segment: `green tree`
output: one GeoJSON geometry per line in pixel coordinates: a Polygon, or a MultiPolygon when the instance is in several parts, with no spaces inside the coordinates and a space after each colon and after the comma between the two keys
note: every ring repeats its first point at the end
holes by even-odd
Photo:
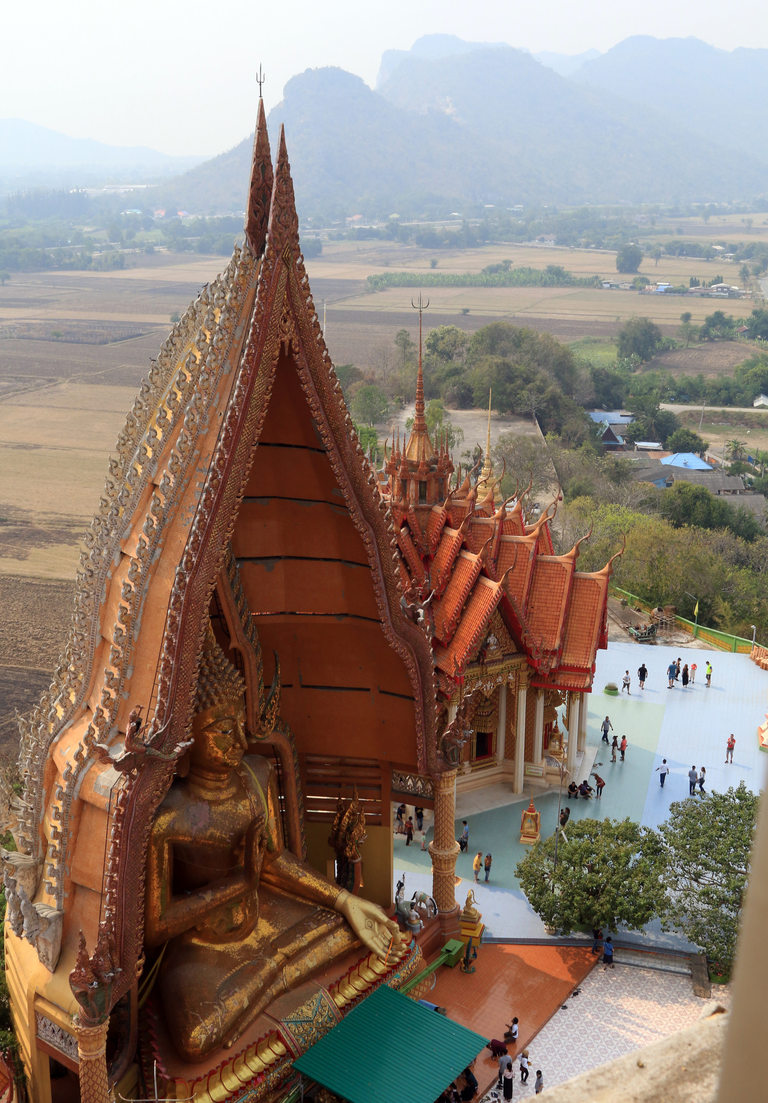
{"type": "Polygon", "coordinates": [[[4,286],[11,278],[11,274],[5,270],[0,270],[0,285],[4,286]]]}
{"type": "Polygon", "coordinates": [[[700,799],[672,802],[669,817],[659,829],[664,842],[669,900],[664,914],[666,923],[673,923],[694,943],[701,946],[720,971],[729,973],[733,961],[744,896],[749,875],[751,846],[760,798],[742,783],[736,788],[730,787],[725,793],[712,792],[700,799]]]}
{"type": "Polygon", "coordinates": [[[351,388],[351,399],[350,406],[354,418],[365,425],[372,426],[385,420],[388,410],[388,403],[387,398],[383,391],[374,384],[364,383],[351,388]]]}
{"type": "Polygon", "coordinates": [[[695,328],[692,324],[692,315],[690,311],[685,311],[680,315],[681,327],[681,337],[685,344],[685,348],[689,347],[691,341],[694,335],[695,328]]]}
{"type": "Polygon", "coordinates": [[[616,263],[617,272],[625,274],[632,274],[637,273],[641,262],[643,258],[642,250],[635,244],[628,244],[617,250],[616,263]]]}
{"type": "Polygon", "coordinates": [[[699,454],[704,453],[709,446],[697,433],[685,427],[680,427],[673,432],[667,439],[666,446],[669,450],[676,453],[689,452],[699,454]]]}
{"type": "Polygon", "coordinates": [[[663,343],[663,337],[660,329],[656,324],[646,317],[633,317],[627,321],[618,333],[618,354],[620,358],[627,359],[633,356],[644,362],[652,359],[663,343]]]}
{"type": "Polygon", "coordinates": [[[397,347],[400,353],[400,366],[404,369],[415,363],[417,348],[407,329],[401,328],[397,333],[394,340],[397,347]]]}
{"type": "Polygon", "coordinates": [[[380,451],[378,437],[377,433],[374,427],[367,425],[355,424],[355,429],[357,433],[360,444],[365,454],[372,458],[373,462],[377,462],[380,458],[380,451]]]}
{"type": "Polygon", "coordinates": [[[663,844],[658,834],[627,819],[622,821],[586,819],[566,825],[567,840],[560,837],[557,843],[557,864],[555,868],[555,836],[541,840],[518,864],[515,872],[531,905],[546,924],[563,935],[580,928],[601,927],[615,930],[620,924],[637,930],[663,912],[665,902],[663,844]]]}
{"type": "Polygon", "coordinates": [[[736,462],[744,459],[746,455],[746,443],[738,439],[732,439],[726,442],[725,449],[725,454],[731,461],[736,462]]]}

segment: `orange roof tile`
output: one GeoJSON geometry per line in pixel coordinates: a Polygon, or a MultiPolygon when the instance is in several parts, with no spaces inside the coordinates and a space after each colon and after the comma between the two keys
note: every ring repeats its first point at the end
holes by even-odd
{"type": "Polygon", "coordinates": [[[440,537],[448,519],[448,514],[444,506],[434,506],[428,518],[426,529],[426,536],[430,551],[434,552],[440,541],[440,537]]]}
{"type": "Polygon", "coordinates": [[[448,584],[454,562],[462,547],[463,538],[460,532],[454,528],[444,527],[443,532],[432,563],[431,574],[432,583],[439,595],[448,584]]]}
{"type": "Polygon", "coordinates": [[[566,668],[578,668],[591,671],[603,621],[608,589],[608,577],[604,574],[587,574],[575,572],[564,630],[561,665],[566,668]]]}
{"type": "Polygon", "coordinates": [[[467,527],[465,540],[468,547],[471,551],[477,554],[488,542],[494,536],[496,528],[496,523],[493,517],[482,517],[475,514],[471,519],[467,527]]]}
{"type": "Polygon", "coordinates": [[[434,633],[436,638],[446,643],[452,634],[471,589],[482,568],[481,557],[462,550],[456,561],[447,586],[442,596],[435,601],[433,611],[435,628],[434,633]]]}
{"type": "Polygon", "coordinates": [[[574,572],[575,556],[550,557],[538,556],[535,561],[533,577],[526,609],[527,622],[533,636],[539,641],[542,648],[548,651],[557,651],[561,645],[562,629],[565,618],[571,579],[574,572]]]}
{"type": "Polygon", "coordinates": [[[534,566],[535,537],[501,537],[496,562],[496,570],[499,577],[505,576],[505,591],[521,609],[525,610],[534,566]]]}
{"type": "Polygon", "coordinates": [[[479,576],[474,587],[448,647],[435,646],[436,665],[448,674],[452,675],[458,670],[463,670],[478,648],[487,633],[492,615],[500,600],[503,592],[501,584],[479,576]]]}
{"type": "Polygon", "coordinates": [[[425,581],[426,574],[423,562],[414,544],[410,531],[405,525],[397,530],[397,542],[412,578],[415,578],[419,585],[425,581]]]}

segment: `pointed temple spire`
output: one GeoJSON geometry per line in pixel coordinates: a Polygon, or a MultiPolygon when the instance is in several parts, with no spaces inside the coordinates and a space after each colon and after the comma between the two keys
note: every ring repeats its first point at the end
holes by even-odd
{"type": "Polygon", "coordinates": [[[491,423],[492,391],[489,390],[489,397],[486,445],[483,465],[477,483],[477,499],[480,503],[490,496],[491,500],[491,506],[495,508],[495,492],[499,480],[494,478],[491,456],[491,423]]]}
{"type": "Polygon", "coordinates": [[[408,460],[423,464],[433,459],[435,453],[429,437],[425,415],[424,385],[423,380],[422,339],[423,311],[429,307],[429,299],[425,304],[420,293],[418,302],[412,301],[412,307],[419,311],[419,347],[418,370],[416,387],[415,414],[411,435],[405,449],[405,456],[408,460]]]}
{"type": "Polygon", "coordinates": [[[296,255],[300,253],[299,236],[299,224],[295,204],[295,198],[285,137],[284,126],[281,127],[269,215],[268,233],[271,244],[278,256],[287,248],[291,246],[296,255]]]}
{"type": "Polygon", "coordinates": [[[257,123],[255,129],[249,192],[246,213],[245,230],[247,241],[257,256],[262,254],[265,246],[271,196],[273,185],[273,173],[264,106],[261,96],[261,86],[263,79],[260,68],[259,77],[260,95],[258,109],[257,123]]]}

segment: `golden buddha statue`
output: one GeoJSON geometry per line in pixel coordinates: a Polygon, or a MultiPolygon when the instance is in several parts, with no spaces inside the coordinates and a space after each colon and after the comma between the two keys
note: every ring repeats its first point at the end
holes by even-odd
{"type": "Polygon", "coordinates": [[[199,677],[188,775],[175,780],[156,816],[149,844],[145,941],[149,948],[166,944],[158,982],[169,1034],[182,1057],[198,1062],[219,1046],[230,1046],[274,997],[296,986],[360,942],[382,959],[398,960],[404,952],[397,926],[378,906],[331,883],[284,847],[274,769],[265,757],[247,754],[243,679],[220,650],[209,623],[199,677]]]}

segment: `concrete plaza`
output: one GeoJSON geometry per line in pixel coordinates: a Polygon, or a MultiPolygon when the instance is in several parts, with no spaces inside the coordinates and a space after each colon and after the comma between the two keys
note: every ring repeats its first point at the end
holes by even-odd
{"type": "MultiPolygon", "coordinates": [[[[693,764],[706,767],[707,790],[723,790],[743,782],[756,793],[764,787],[767,758],[758,748],[757,730],[768,710],[768,674],[743,655],[626,642],[610,643],[607,650],[598,653],[593,693],[588,696],[588,748],[577,770],[577,782],[595,769],[607,780],[602,800],[561,800],[570,807],[572,821],[587,817],[629,818],[654,828],[667,818],[670,802],[688,798],[688,771],[693,764]],[[611,763],[610,749],[601,741],[600,722],[607,713],[619,738],[626,733],[628,744],[625,762],[611,763]],[[667,688],[666,666],[679,655],[684,663],[697,663],[696,683],[684,690],[679,681],[672,690],[667,688]],[[619,684],[626,668],[632,677],[631,696],[610,697],[602,691],[607,682],[619,684]],[[733,765],[725,763],[725,744],[730,732],[737,737],[733,765]],[[644,691],[639,690],[636,671],[643,661],[650,673],[644,691]],[[656,768],[666,758],[671,771],[662,790],[656,768]],[[704,668],[708,658],[714,667],[711,688],[705,687],[704,668]]],[[[558,790],[527,789],[522,795],[512,793],[506,782],[458,795],[456,837],[465,818],[470,827],[468,852],[457,857],[457,874],[463,879],[455,894],[462,905],[468,889],[473,887],[489,939],[547,939],[543,924],[527,903],[514,875],[515,865],[528,849],[519,842],[520,819],[532,795],[541,814],[542,834],[553,832],[557,817],[558,790]],[[473,884],[472,859],[477,850],[493,855],[490,883],[473,884]]],[[[422,850],[419,833],[407,848],[404,836],[394,836],[394,879],[406,874],[406,896],[417,890],[431,891],[431,866],[428,852],[422,850]]],[[[634,939],[652,948],[686,949],[688,944],[679,937],[652,927],[641,933],[622,932],[622,941],[634,939]]],[[[427,841],[432,837],[426,817],[427,841]]]]}

